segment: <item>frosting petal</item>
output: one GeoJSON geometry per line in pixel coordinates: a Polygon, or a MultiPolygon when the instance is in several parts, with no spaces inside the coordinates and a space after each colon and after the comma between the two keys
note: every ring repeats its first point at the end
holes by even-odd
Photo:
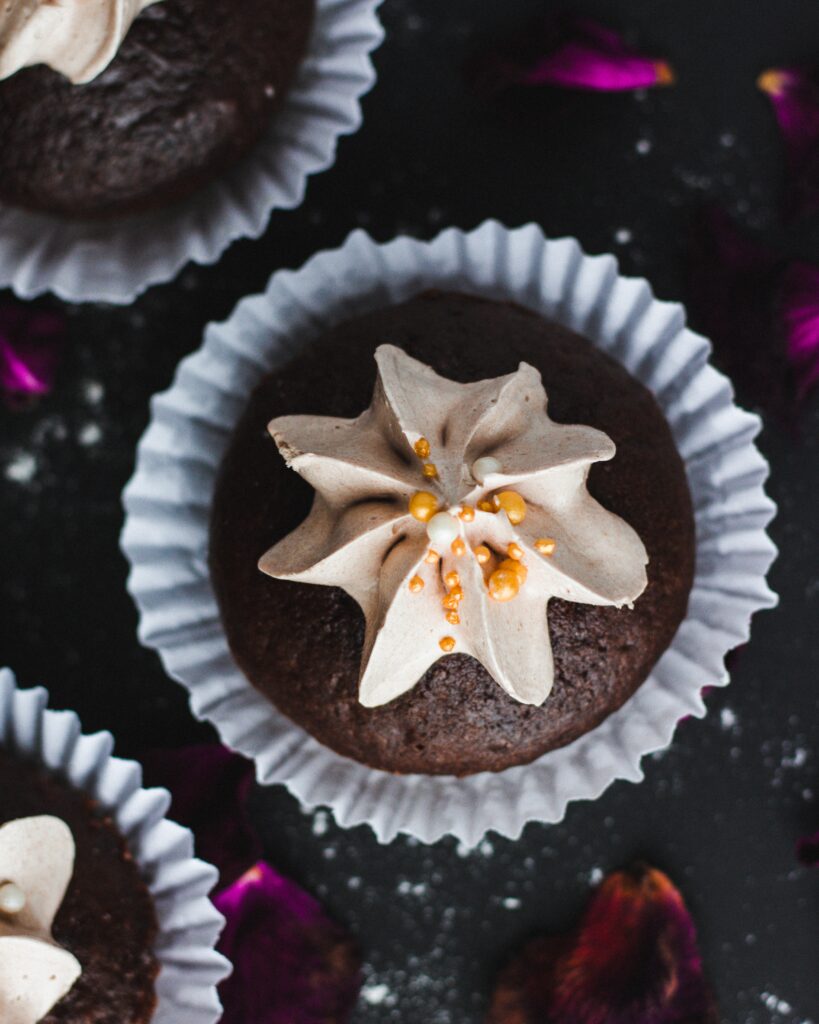
{"type": "Polygon", "coordinates": [[[464,653],[477,658],[510,696],[524,703],[543,704],[553,685],[553,661],[547,623],[548,601],[553,597],[591,604],[630,605],[646,587],[647,552],[633,529],[594,500],[585,486],[591,464],[614,457],[615,444],[597,429],[552,422],[539,372],[525,363],[508,376],[465,385],[446,379],[394,346],[384,345],[375,354],[379,373],[370,408],[354,421],[296,415],[273,420],[268,428],[288,464],[317,491],[310,514],[299,527],[261,557],[259,568],[275,577],[344,588],[359,604],[366,620],[359,698],[367,706],[382,705],[408,691],[443,653],[464,653]]]}
{"type": "Polygon", "coordinates": [[[102,72],[115,56],[133,21],[143,9],[160,0],[9,0],[0,5],[0,79],[8,77],[22,68],[38,64],[47,64],[77,84],[88,82],[102,72]]]}
{"type": "Polygon", "coordinates": [[[81,972],[80,964],[73,955],[55,944],[51,936],[52,925],[73,873],[75,848],[71,831],[65,823],[53,816],[37,816],[8,822],[0,828],[0,883],[13,883],[24,895],[26,901],[18,913],[0,915],[0,1019],[6,1024],[36,1024],[71,987],[81,972]]]}

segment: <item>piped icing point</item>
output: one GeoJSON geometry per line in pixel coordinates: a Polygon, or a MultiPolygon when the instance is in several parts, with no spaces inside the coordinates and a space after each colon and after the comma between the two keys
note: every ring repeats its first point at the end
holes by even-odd
{"type": "Polygon", "coordinates": [[[0,1020],[5,1024],[35,1024],[46,1016],[57,1002],[67,993],[81,973],[81,966],[74,956],[53,941],[51,929],[73,873],[75,850],[73,837],[67,825],[56,817],[45,815],[11,821],[0,827],[0,1020]]]}
{"type": "Polygon", "coordinates": [[[385,704],[411,689],[444,651],[473,655],[511,697],[523,703],[542,704],[553,686],[553,665],[546,611],[550,598],[618,607],[631,604],[645,590],[647,553],[635,530],[592,498],[585,485],[591,464],[614,457],[615,447],[608,437],[592,427],[557,425],[547,414],[547,397],[538,371],[524,362],[509,376],[467,384],[448,380],[394,346],[383,345],[375,353],[378,375],[371,406],[355,420],[292,415],[271,421],[269,430],[288,465],[305,477],[317,493],[306,521],[261,557],[260,568],[273,577],[343,588],[360,604],[366,623],[359,696],[365,707],[385,704]],[[423,470],[434,459],[435,479],[423,470]]]}
{"type": "Polygon", "coordinates": [[[47,64],[76,84],[88,82],[101,73],[113,59],[136,17],[147,7],[161,0],[35,0],[8,0],[0,5],[0,79],[7,78],[22,68],[38,64],[47,64]]]}

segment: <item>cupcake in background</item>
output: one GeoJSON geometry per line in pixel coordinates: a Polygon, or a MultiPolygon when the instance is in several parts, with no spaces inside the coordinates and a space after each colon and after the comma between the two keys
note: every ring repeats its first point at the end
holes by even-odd
{"type": "Polygon", "coordinates": [[[215,984],[228,973],[226,960],[213,949],[223,921],[206,896],[216,880],[215,870],[193,858],[191,833],[163,819],[169,800],[167,791],[140,789],[141,773],[137,764],[110,757],[111,739],[106,733],[83,737],[73,713],[45,711],[47,696],[43,690],[18,691],[10,672],[0,669],[0,1018],[6,1024],[88,1024],[166,1024],[183,1019],[194,1024],[215,1024],[221,1013],[215,984]]]}
{"type": "Polygon", "coordinates": [[[10,286],[24,299],[50,290],[65,300],[129,303],[149,285],[171,279],[188,260],[213,264],[234,239],[261,236],[274,209],[297,207],[304,195],[308,176],[332,166],[339,138],[361,124],[360,97],[374,84],[375,74],[369,55],[384,35],[375,12],[381,0],[89,0],[9,0],[0,5],[0,288],[10,286]]]}
{"type": "Polygon", "coordinates": [[[182,199],[239,160],[260,138],[274,112],[283,102],[306,49],[314,14],[315,0],[137,0],[66,0],[60,4],[13,0],[0,8],[0,137],[0,201],[71,218],[121,215],[182,199]]]}

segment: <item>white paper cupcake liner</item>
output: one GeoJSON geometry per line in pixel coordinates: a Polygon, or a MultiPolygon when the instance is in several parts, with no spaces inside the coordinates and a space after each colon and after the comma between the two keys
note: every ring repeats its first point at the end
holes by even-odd
{"type": "Polygon", "coordinates": [[[383,842],[403,831],[429,843],[449,833],[471,847],[488,829],[515,838],[528,821],[559,822],[571,800],[597,798],[615,779],[641,780],[641,757],[667,745],[683,715],[703,716],[702,687],[728,683],[723,656],[749,637],[751,613],[777,603],[764,578],[777,550],[764,531],[775,511],[763,488],[768,466],[753,443],[760,420],[735,406],[730,382],[708,364],[709,342],[686,329],[682,306],[655,300],[647,281],[620,277],[613,256],[587,257],[574,239],[547,240],[536,225],[510,230],[491,220],[470,233],[447,229],[429,244],[402,237],[382,247],[357,230],[339,250],[316,255],[300,271],[275,273],[265,293],[243,300],[227,322],[208,326],[203,346],[180,364],[173,387],[153,400],[151,422],[139,445],[136,471],[125,492],[126,522],[121,543],[131,566],[129,588],[140,610],[139,637],[158,651],[169,674],[188,688],[194,714],[213,723],[226,744],[255,760],[261,783],[284,783],[306,806],[328,805],[342,826],[369,823],[383,842]],[[428,287],[456,289],[518,303],[590,337],[654,392],[668,419],[687,468],[697,525],[696,576],[685,621],[652,673],[626,705],[592,732],[528,765],[468,777],[398,776],[367,768],[324,747],[282,715],[248,683],[231,658],[207,574],[208,518],[216,471],[233,428],[260,378],[339,320],[406,298],[428,287]]]}
{"type": "Polygon", "coordinates": [[[187,261],[212,265],[236,238],[258,238],[265,230],[273,209],[293,209],[304,197],[308,177],[333,165],[339,136],[356,132],[362,121],[360,97],[372,87],[376,78],[370,55],[384,37],[376,11],[382,0],[317,0],[316,18],[307,55],[281,108],[273,117],[267,133],[250,155],[221,177],[183,202],[140,215],[105,221],[75,221],[0,204],[0,287],[11,287],[23,299],[49,291],[70,302],[97,301],[128,305],[150,285],[172,280],[187,261]]]}
{"type": "Polygon", "coordinates": [[[215,1024],[223,1014],[216,987],[230,972],[229,962],[214,949],[225,920],[207,897],[219,877],[216,869],[193,857],[193,837],[190,831],[164,818],[171,799],[166,789],[141,789],[142,769],[136,762],[112,757],[113,739],[110,733],[83,734],[78,717],[73,712],[47,710],[48,692],[41,688],[20,691],[10,670],[0,668],[0,747],[15,751],[47,766],[95,799],[112,814],[153,897],[160,930],[154,950],[161,967],[156,983],[157,1005],[151,1024],[215,1024]]]}

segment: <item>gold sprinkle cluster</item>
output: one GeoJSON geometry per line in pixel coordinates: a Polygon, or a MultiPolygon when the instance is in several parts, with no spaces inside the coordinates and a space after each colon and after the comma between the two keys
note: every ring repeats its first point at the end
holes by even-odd
{"type": "MultiPolygon", "coordinates": [[[[481,568],[489,596],[500,603],[516,598],[528,577],[528,570],[523,561],[524,549],[514,540],[507,547],[504,559],[494,553],[484,544],[478,545],[472,552],[481,568]]],[[[513,526],[519,525],[526,518],[527,508],[524,498],[516,491],[505,490],[479,502],[477,508],[483,512],[494,514],[504,511],[513,526]]],[[[446,620],[451,625],[460,625],[459,609],[464,596],[459,574],[454,570],[446,573],[443,578],[445,593],[442,604],[446,620]]],[[[409,513],[418,521],[426,523],[440,510],[437,497],[429,491],[419,490],[412,495],[409,501],[409,513]]],[[[430,461],[431,447],[427,438],[421,437],[414,444],[414,452],[423,463],[421,471],[424,479],[438,479],[437,465],[430,461]]],[[[543,537],[534,542],[535,549],[544,557],[552,556],[556,548],[555,539],[543,537]]],[[[464,522],[474,522],[476,509],[464,504],[457,515],[464,522]]],[[[466,554],[466,543],[459,537],[452,541],[451,551],[457,558],[466,554]]],[[[451,636],[445,636],[438,642],[442,651],[449,653],[454,650],[457,641],[451,636]]],[[[426,584],[418,574],[409,581],[410,592],[420,593],[426,584]]],[[[424,559],[426,564],[438,564],[442,556],[430,547],[424,559]]]]}

